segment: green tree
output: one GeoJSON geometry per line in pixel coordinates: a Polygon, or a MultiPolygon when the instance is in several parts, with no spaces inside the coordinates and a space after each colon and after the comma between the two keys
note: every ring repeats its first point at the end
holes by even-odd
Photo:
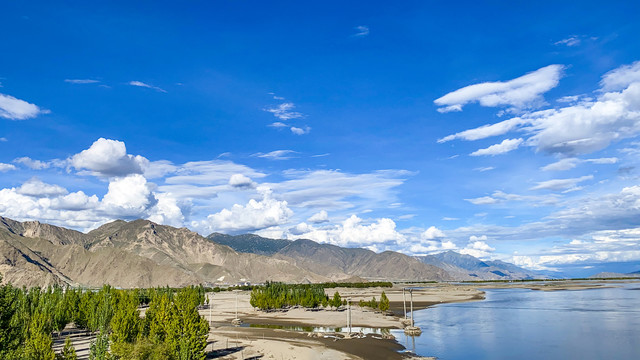
{"type": "MultiPolygon", "coordinates": [[[[17,318],[16,314],[19,309],[19,298],[21,294],[19,290],[8,284],[0,286],[0,359],[6,359],[17,358],[21,343],[23,341],[21,324],[17,322],[17,318]]],[[[2,277],[0,274],[0,284],[2,281],[2,277]]]]}
{"type": "Polygon", "coordinates": [[[97,337],[96,340],[91,343],[90,347],[89,360],[110,360],[111,357],[108,351],[109,347],[109,339],[107,334],[103,332],[100,332],[97,337]]]}
{"type": "Polygon", "coordinates": [[[166,341],[170,351],[174,355],[176,359],[183,360],[198,360],[205,359],[205,351],[209,330],[209,326],[207,321],[198,314],[197,307],[200,303],[197,289],[191,288],[186,288],[179,291],[176,296],[174,303],[174,312],[170,318],[166,341]]]}
{"type": "Polygon", "coordinates": [[[56,354],[55,359],[58,360],[77,360],[77,356],[74,348],[69,337],[65,338],[65,342],[64,346],[62,350],[59,354],[56,354]]]}
{"type": "Polygon", "coordinates": [[[390,302],[384,291],[383,291],[381,295],[379,306],[380,311],[385,312],[389,310],[390,302]]]}
{"type": "Polygon", "coordinates": [[[333,296],[331,303],[331,307],[332,306],[336,308],[336,310],[341,306],[342,302],[341,296],[340,296],[339,292],[336,291],[333,296]]]}
{"type": "Polygon", "coordinates": [[[29,336],[24,345],[24,354],[23,358],[26,360],[55,360],[55,354],[52,348],[53,343],[47,327],[47,321],[46,314],[38,312],[33,314],[28,332],[29,336]]]}

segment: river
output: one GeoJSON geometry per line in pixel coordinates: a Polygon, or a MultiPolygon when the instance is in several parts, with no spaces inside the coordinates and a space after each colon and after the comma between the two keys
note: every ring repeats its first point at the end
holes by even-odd
{"type": "Polygon", "coordinates": [[[619,283],[620,287],[599,289],[543,292],[525,289],[490,289],[486,291],[486,300],[468,303],[445,304],[415,312],[415,323],[423,330],[422,335],[414,338],[405,336],[401,329],[392,331],[400,343],[417,354],[425,356],[435,356],[442,360],[480,359],[578,359],[582,360],[599,359],[640,359],[640,283],[625,284],[619,283]]]}

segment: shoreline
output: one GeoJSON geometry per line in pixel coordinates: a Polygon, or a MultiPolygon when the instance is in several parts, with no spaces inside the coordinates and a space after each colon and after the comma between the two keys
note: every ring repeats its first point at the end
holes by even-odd
{"type": "MultiPolygon", "coordinates": [[[[394,338],[387,336],[386,330],[403,328],[402,321],[404,317],[402,298],[402,287],[395,286],[391,288],[368,288],[364,289],[344,288],[334,288],[325,290],[330,297],[337,290],[344,299],[351,299],[352,327],[363,328],[374,333],[349,338],[346,332],[347,310],[307,310],[300,308],[294,308],[283,311],[266,312],[253,309],[249,304],[249,292],[225,293],[216,293],[211,300],[212,331],[209,340],[215,354],[222,355],[227,342],[237,343],[232,353],[224,354],[223,359],[269,358],[278,359],[402,359],[434,359],[429,357],[420,357],[410,352],[394,338]],[[383,290],[390,300],[390,309],[386,314],[356,305],[361,300],[379,299],[383,290]],[[236,300],[238,317],[247,325],[265,325],[265,327],[232,326],[231,322],[236,316],[236,300]],[[284,327],[284,329],[274,329],[267,326],[284,327]],[[290,330],[285,327],[296,327],[300,329],[290,330]],[[319,332],[315,328],[326,328],[319,332]],[[342,330],[337,333],[331,329],[342,330]]],[[[465,285],[433,284],[433,286],[413,290],[414,311],[424,309],[434,305],[444,303],[478,301],[484,299],[484,292],[465,285]]],[[[199,312],[205,319],[209,319],[209,310],[205,309],[199,312]]],[[[406,297],[408,303],[410,297],[407,292],[406,297]]],[[[407,302],[407,311],[411,308],[407,302]]]]}

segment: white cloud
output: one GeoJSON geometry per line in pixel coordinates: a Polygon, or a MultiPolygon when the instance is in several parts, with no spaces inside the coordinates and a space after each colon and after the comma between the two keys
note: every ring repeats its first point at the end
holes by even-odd
{"type": "Polygon", "coordinates": [[[5,172],[13,170],[16,170],[16,167],[13,165],[12,164],[0,163],[0,172],[5,172]]]}
{"type": "Polygon", "coordinates": [[[406,177],[414,174],[403,170],[384,170],[361,174],[344,173],[336,170],[295,171],[284,171],[285,180],[278,183],[270,183],[266,184],[292,205],[309,209],[321,209],[328,210],[351,209],[351,213],[396,202],[396,196],[394,188],[404,183],[406,177]]]}
{"type": "Polygon", "coordinates": [[[6,142],[9,140],[5,137],[0,137],[0,142],[6,142]]]}
{"type": "MultiPolygon", "coordinates": [[[[209,161],[198,161],[190,162],[177,166],[173,172],[175,175],[170,176],[165,179],[165,183],[171,185],[221,185],[228,184],[231,177],[237,174],[243,175],[249,178],[262,178],[267,175],[257,171],[247,166],[235,163],[231,161],[223,160],[213,160],[209,161]]],[[[160,188],[163,191],[170,191],[166,185],[160,188]]]]}
{"type": "Polygon", "coordinates": [[[229,185],[235,188],[254,188],[257,184],[251,180],[252,179],[242,174],[234,174],[230,177],[229,181],[229,185]]]}
{"type": "MultiPolygon", "coordinates": [[[[99,205],[99,200],[96,195],[88,196],[82,191],[78,191],[54,198],[51,202],[51,209],[61,210],[65,210],[78,211],[97,208],[99,205]]],[[[65,191],[66,194],[66,188],[65,191]]]]}
{"type": "Polygon", "coordinates": [[[278,128],[288,127],[289,125],[286,124],[282,122],[275,122],[270,124],[267,126],[278,128]]]}
{"type": "Polygon", "coordinates": [[[292,111],[295,107],[294,103],[289,102],[285,102],[273,108],[265,108],[264,111],[272,113],[274,116],[282,121],[304,117],[304,115],[298,112],[292,111]]]}
{"type": "Polygon", "coordinates": [[[504,139],[501,143],[492,145],[487,148],[480,149],[470,154],[472,156],[493,156],[506,153],[514,150],[518,148],[523,141],[522,137],[517,139],[504,139]]]}
{"type": "Polygon", "coordinates": [[[130,81],[128,84],[132,86],[141,87],[152,89],[160,92],[167,93],[167,91],[159,87],[148,84],[143,82],[137,81],[130,81]]]}
{"type": "Polygon", "coordinates": [[[252,199],[244,206],[237,204],[233,205],[230,209],[224,209],[217,213],[209,215],[206,220],[191,225],[208,232],[225,231],[238,232],[255,231],[286,223],[293,214],[286,201],[280,201],[272,198],[270,189],[263,187],[258,188],[264,197],[259,201],[252,199]]]}
{"type": "Polygon", "coordinates": [[[23,165],[31,169],[35,170],[39,170],[48,168],[52,166],[52,163],[48,162],[44,162],[39,160],[35,160],[28,157],[21,157],[13,160],[14,163],[18,163],[23,165]]]}
{"type": "Polygon", "coordinates": [[[38,116],[40,114],[45,114],[51,112],[48,110],[43,110],[36,105],[16,98],[10,95],[0,94],[0,118],[3,118],[11,120],[24,120],[38,116]]]}
{"type": "Polygon", "coordinates": [[[575,168],[578,164],[586,162],[589,163],[601,165],[608,164],[614,164],[618,162],[618,158],[612,157],[614,158],[602,158],[586,159],[584,160],[576,158],[568,158],[562,159],[558,161],[547,165],[541,168],[541,170],[546,171],[564,171],[569,170],[575,168]]]}
{"type": "Polygon", "coordinates": [[[581,159],[573,158],[565,158],[567,159],[562,159],[558,161],[547,165],[541,168],[541,170],[546,171],[562,171],[569,170],[576,167],[581,161],[579,160],[581,159]]]}
{"type": "Polygon", "coordinates": [[[640,82],[640,61],[637,61],[629,65],[623,65],[603,75],[602,79],[600,83],[602,91],[615,91],[624,90],[634,83],[640,82]]]}
{"type": "Polygon", "coordinates": [[[604,75],[596,99],[584,98],[577,103],[562,107],[526,113],[518,117],[506,120],[492,125],[488,125],[447,136],[438,141],[443,142],[458,138],[466,140],[476,140],[517,130],[527,134],[525,144],[534,147],[538,151],[569,156],[590,153],[605,148],[612,142],[637,136],[640,132],[640,79],[640,62],[636,62],[631,65],[622,66],[604,75]]]}
{"type": "Polygon", "coordinates": [[[564,190],[574,188],[579,183],[589,180],[593,179],[593,175],[587,175],[589,176],[584,176],[577,178],[560,179],[556,179],[540,182],[538,182],[536,186],[529,188],[532,190],[539,190],[543,189],[550,190],[564,190]]]}
{"type": "Polygon", "coordinates": [[[517,78],[504,82],[488,82],[467,86],[447,94],[435,100],[434,103],[441,107],[437,110],[441,112],[457,111],[461,111],[463,106],[469,103],[477,102],[482,106],[490,107],[503,106],[509,106],[515,110],[535,107],[545,102],[541,95],[558,85],[559,81],[563,74],[564,65],[550,65],[517,78]]]}
{"type": "Polygon", "coordinates": [[[142,217],[146,215],[146,211],[158,202],[152,191],[151,186],[143,176],[139,174],[133,174],[125,177],[120,177],[112,179],[109,184],[107,193],[102,200],[102,205],[106,212],[121,217],[142,217]]]}
{"type": "Polygon", "coordinates": [[[369,35],[370,34],[370,30],[368,26],[364,26],[360,25],[362,26],[357,26],[354,28],[356,31],[356,33],[351,36],[355,37],[365,37],[369,35]]]}
{"type": "Polygon", "coordinates": [[[507,120],[494,124],[486,125],[473,129],[466,130],[452,135],[447,136],[438,140],[439,143],[450,141],[456,139],[462,139],[471,141],[504,134],[523,124],[523,120],[519,118],[515,118],[507,120]]]}
{"type": "Polygon", "coordinates": [[[439,229],[434,226],[431,226],[421,234],[421,238],[425,240],[432,240],[445,237],[445,233],[439,229]]]}
{"type": "Polygon", "coordinates": [[[554,43],[554,45],[562,45],[570,47],[572,47],[580,45],[581,41],[580,37],[576,35],[573,35],[569,37],[561,40],[554,43]]]}
{"type": "Polygon", "coordinates": [[[252,156],[269,159],[270,160],[286,160],[290,159],[294,157],[293,155],[298,153],[296,151],[290,150],[276,150],[268,153],[258,153],[252,154],[252,156]]]}
{"type": "Polygon", "coordinates": [[[495,167],[490,166],[488,167],[482,167],[472,169],[475,171],[483,172],[490,171],[495,169],[495,167]]]}
{"type": "Polygon", "coordinates": [[[372,222],[366,222],[354,214],[339,224],[318,228],[306,224],[296,230],[305,230],[296,235],[288,233],[288,237],[293,239],[302,238],[309,239],[323,243],[329,243],[340,246],[369,246],[375,244],[384,244],[388,243],[395,244],[402,243],[406,240],[405,236],[396,231],[396,225],[393,220],[386,218],[377,219],[372,222]]]}
{"type": "Polygon", "coordinates": [[[306,220],[312,223],[317,224],[327,222],[329,221],[327,211],[323,210],[321,210],[321,211],[314,214],[306,220]]]}
{"type": "Polygon", "coordinates": [[[68,191],[62,187],[57,185],[47,184],[36,178],[32,178],[19,187],[16,191],[18,193],[24,195],[36,197],[47,197],[58,196],[67,194],[68,191]]]}
{"type": "Polygon", "coordinates": [[[308,126],[303,127],[305,128],[300,128],[292,126],[290,129],[292,133],[296,134],[297,135],[301,135],[308,134],[311,130],[312,129],[308,126]]]}
{"type": "Polygon", "coordinates": [[[68,83],[75,84],[89,84],[98,83],[101,81],[90,79],[65,79],[64,81],[68,83]]]}
{"type": "Polygon", "coordinates": [[[124,142],[100,138],[92,144],[90,148],[79,153],[73,156],[70,160],[73,167],[79,170],[89,170],[93,175],[109,177],[114,176],[124,176],[130,174],[142,174],[144,168],[150,163],[147,159],[141,156],[135,156],[127,154],[124,142]]]}
{"type": "Polygon", "coordinates": [[[489,196],[484,196],[484,197],[465,199],[467,201],[475,205],[483,205],[494,204],[499,202],[499,200],[489,196]]]}

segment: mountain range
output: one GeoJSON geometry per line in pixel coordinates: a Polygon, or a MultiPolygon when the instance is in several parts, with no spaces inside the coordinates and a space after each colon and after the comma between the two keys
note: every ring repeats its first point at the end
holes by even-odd
{"type": "Polygon", "coordinates": [[[0,271],[4,281],[20,286],[43,286],[54,284],[95,287],[107,283],[119,287],[184,286],[190,284],[235,284],[241,282],[259,283],[269,280],[297,283],[308,282],[379,280],[400,281],[435,281],[531,278],[537,275],[510,264],[496,261],[486,262],[473,257],[452,252],[421,257],[414,257],[391,251],[379,253],[359,248],[345,248],[304,239],[296,240],[269,239],[250,234],[232,236],[216,233],[204,237],[187,229],[156,224],[148,220],[114,221],[86,233],[34,221],[20,222],[0,216],[0,271]]]}

